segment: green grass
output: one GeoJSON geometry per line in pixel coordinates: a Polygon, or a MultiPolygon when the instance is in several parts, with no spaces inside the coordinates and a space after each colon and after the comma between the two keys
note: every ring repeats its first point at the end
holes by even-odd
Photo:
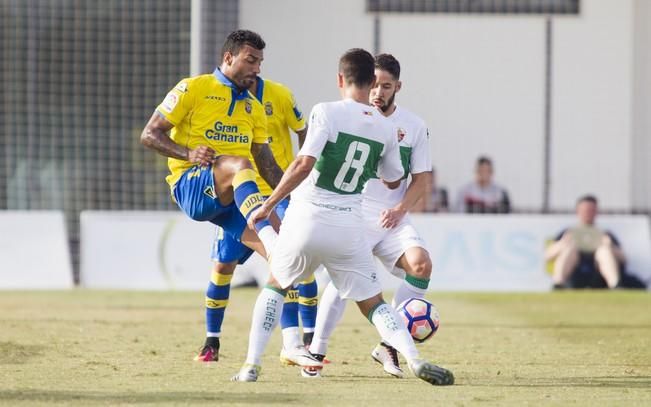
{"type": "Polygon", "coordinates": [[[276,332],[264,358],[262,375],[258,383],[231,383],[228,378],[237,371],[245,357],[250,317],[256,290],[238,289],[232,292],[223,332],[221,360],[211,366],[191,361],[204,338],[202,293],[152,293],[77,291],[65,292],[0,292],[0,405],[114,405],[118,404],[291,405],[463,405],[478,404],[501,405],[651,405],[651,294],[643,292],[565,292],[538,294],[501,294],[431,293],[428,297],[440,308],[442,325],[432,340],[419,347],[424,356],[454,371],[458,384],[448,387],[434,387],[411,377],[401,380],[388,377],[368,356],[377,339],[374,329],[351,305],[332,339],[328,357],[334,362],[326,367],[323,380],[302,379],[297,368],[279,366],[280,332],[276,332]]]}

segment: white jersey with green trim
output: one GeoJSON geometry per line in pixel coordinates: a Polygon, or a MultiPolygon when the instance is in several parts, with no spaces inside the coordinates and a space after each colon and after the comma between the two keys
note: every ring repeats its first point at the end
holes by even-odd
{"type": "Polygon", "coordinates": [[[317,160],[313,169],[306,180],[292,193],[290,206],[286,217],[307,219],[345,227],[357,227],[364,221],[361,212],[361,193],[366,183],[370,178],[378,176],[389,181],[399,180],[405,174],[400,159],[398,143],[390,122],[373,107],[348,99],[341,101],[317,104],[310,114],[307,137],[298,155],[315,157],[317,160]]]}
{"type": "Polygon", "coordinates": [[[403,171],[401,184],[397,189],[391,190],[378,178],[374,178],[368,181],[363,191],[364,208],[375,212],[394,207],[403,199],[409,184],[408,174],[415,174],[432,170],[429,142],[429,133],[425,122],[415,114],[397,105],[395,111],[387,118],[392,126],[393,137],[398,141],[403,171]]]}

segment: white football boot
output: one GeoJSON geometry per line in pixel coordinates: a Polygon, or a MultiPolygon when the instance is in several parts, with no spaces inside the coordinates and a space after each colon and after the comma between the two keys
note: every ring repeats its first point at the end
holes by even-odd
{"type": "Polygon", "coordinates": [[[280,359],[281,363],[291,366],[312,367],[317,367],[321,368],[324,364],[316,358],[303,346],[299,346],[294,348],[288,349],[282,348],[280,355],[280,359]]]}
{"type": "Polygon", "coordinates": [[[244,364],[238,373],[231,378],[231,381],[244,382],[256,382],[261,370],[261,366],[249,364],[244,364]]]}
{"type": "Polygon", "coordinates": [[[373,349],[371,354],[372,358],[377,362],[383,365],[385,372],[395,377],[400,378],[404,378],[404,373],[399,364],[398,353],[396,349],[382,342],[373,349]]]}

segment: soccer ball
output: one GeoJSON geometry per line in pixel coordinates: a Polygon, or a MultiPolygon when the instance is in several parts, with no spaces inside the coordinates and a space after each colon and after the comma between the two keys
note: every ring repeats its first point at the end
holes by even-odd
{"type": "Polygon", "coordinates": [[[406,300],[397,307],[397,312],[403,319],[407,328],[415,342],[422,343],[426,341],[435,334],[439,327],[439,313],[436,307],[425,299],[419,298],[411,298],[406,300]]]}

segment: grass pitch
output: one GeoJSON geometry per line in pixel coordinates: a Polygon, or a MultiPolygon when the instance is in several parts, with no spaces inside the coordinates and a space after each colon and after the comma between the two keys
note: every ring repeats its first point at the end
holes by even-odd
{"type": "Polygon", "coordinates": [[[388,377],[368,355],[378,339],[374,329],[352,304],[333,336],[328,357],[334,362],[325,368],[322,380],[303,379],[297,368],[281,366],[277,360],[281,344],[279,331],[274,335],[265,358],[259,383],[232,383],[228,381],[245,359],[250,317],[257,290],[234,289],[223,327],[221,361],[210,366],[191,361],[203,341],[203,293],[154,293],[75,291],[65,292],[0,292],[0,405],[94,405],[141,404],[270,405],[464,405],[481,404],[504,405],[651,405],[651,294],[644,292],[563,292],[539,294],[507,294],[431,293],[427,296],[441,311],[441,328],[432,340],[419,347],[423,356],[454,371],[457,382],[453,387],[433,387],[413,377],[401,380],[388,377]]]}

